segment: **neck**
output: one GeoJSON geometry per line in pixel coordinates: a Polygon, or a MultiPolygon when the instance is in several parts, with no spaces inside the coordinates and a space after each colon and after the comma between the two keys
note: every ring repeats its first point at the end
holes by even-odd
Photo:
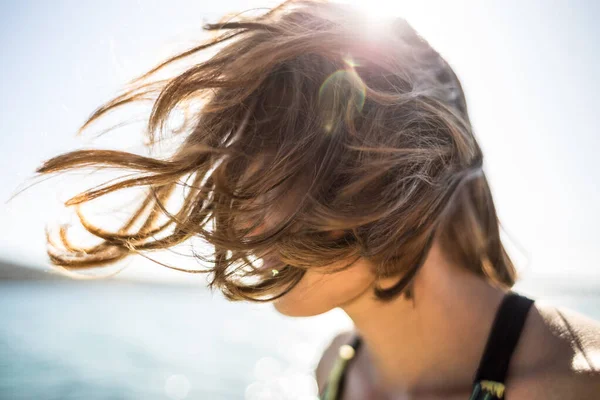
{"type": "Polygon", "coordinates": [[[374,298],[370,292],[343,308],[352,319],[364,343],[364,357],[368,358],[371,378],[382,388],[412,392],[452,389],[460,390],[471,384],[491,328],[495,314],[504,294],[502,290],[494,287],[462,266],[452,265],[443,254],[435,243],[414,282],[412,299],[398,298],[386,304],[374,298]]]}

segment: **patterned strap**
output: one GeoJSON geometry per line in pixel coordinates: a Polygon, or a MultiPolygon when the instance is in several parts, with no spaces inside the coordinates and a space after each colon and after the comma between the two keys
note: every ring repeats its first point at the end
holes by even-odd
{"type": "Polygon", "coordinates": [[[505,387],[503,383],[488,381],[484,381],[486,380],[475,383],[473,391],[469,400],[504,400],[504,395],[505,387]]]}
{"type": "Polygon", "coordinates": [[[326,386],[320,397],[320,400],[337,400],[341,398],[343,392],[346,375],[347,367],[350,362],[355,356],[360,346],[361,342],[359,337],[355,336],[351,342],[351,343],[340,346],[337,359],[329,375],[326,386]]]}

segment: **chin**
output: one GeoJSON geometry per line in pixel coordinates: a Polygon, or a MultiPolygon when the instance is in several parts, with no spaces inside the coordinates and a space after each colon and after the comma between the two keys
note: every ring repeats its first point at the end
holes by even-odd
{"type": "Polygon", "coordinates": [[[371,286],[372,278],[369,274],[369,269],[356,264],[355,266],[345,270],[329,274],[325,274],[307,271],[302,278],[288,293],[273,301],[274,308],[281,314],[292,317],[307,317],[319,315],[345,304],[363,294],[371,286]]]}
{"type": "Polygon", "coordinates": [[[304,299],[295,299],[288,297],[291,293],[289,293],[272,302],[274,307],[280,314],[291,317],[309,317],[319,315],[329,311],[335,307],[333,306],[329,307],[323,304],[323,302],[308,302],[304,299]]]}
{"type": "Polygon", "coordinates": [[[282,296],[273,301],[273,306],[280,314],[291,317],[306,317],[315,316],[326,312],[335,307],[328,295],[332,290],[332,286],[324,284],[323,277],[315,274],[308,271],[302,278],[293,288],[282,296]]]}

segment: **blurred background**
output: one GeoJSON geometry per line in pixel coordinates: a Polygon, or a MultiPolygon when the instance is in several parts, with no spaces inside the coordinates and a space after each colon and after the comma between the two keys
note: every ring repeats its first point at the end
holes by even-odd
{"type": "MultiPolygon", "coordinates": [[[[338,310],[314,318],[294,319],[278,315],[269,305],[230,303],[205,288],[205,276],[172,272],[144,259],[131,260],[121,274],[106,280],[74,280],[63,277],[50,268],[45,253],[44,225],[73,220],[61,204],[80,189],[90,187],[94,179],[86,175],[57,177],[35,185],[9,201],[11,197],[32,183],[33,170],[44,160],[65,151],[92,146],[126,149],[140,149],[142,136],[133,126],[97,138],[93,135],[74,136],[78,127],[97,106],[114,96],[123,84],[172,54],[202,40],[201,25],[232,12],[277,4],[271,1],[114,0],[99,2],[66,0],[53,1],[0,1],[0,83],[0,180],[0,399],[316,399],[316,384],[311,374],[324,347],[335,333],[351,328],[350,321],[338,310]]],[[[597,261],[600,215],[599,104],[600,81],[598,71],[600,3],[590,0],[524,1],[370,1],[358,2],[372,15],[403,15],[451,64],[463,82],[472,121],[485,154],[487,171],[511,253],[517,262],[522,278],[517,288],[541,301],[568,307],[600,320],[600,285],[597,261]]],[[[178,266],[194,268],[196,262],[188,258],[175,261],[168,254],[165,259],[178,266]]]]}

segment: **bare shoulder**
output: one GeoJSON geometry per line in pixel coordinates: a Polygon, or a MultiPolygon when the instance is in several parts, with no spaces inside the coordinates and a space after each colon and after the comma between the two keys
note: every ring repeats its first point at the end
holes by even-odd
{"type": "Polygon", "coordinates": [[[579,372],[595,372],[600,373],[600,322],[596,321],[577,312],[564,308],[542,305],[537,307],[549,331],[571,349],[568,359],[563,360],[569,364],[571,370],[579,372]]]}
{"type": "Polygon", "coordinates": [[[349,331],[341,333],[334,337],[326,349],[325,349],[316,369],[316,377],[319,389],[319,392],[321,392],[327,381],[330,372],[333,367],[334,363],[338,356],[338,351],[340,346],[350,343],[355,332],[349,331]]]}
{"type": "Polygon", "coordinates": [[[510,400],[527,399],[600,399],[600,323],[573,311],[537,303],[529,318],[517,349],[519,354],[513,377],[508,381],[506,398],[510,400]]]}

